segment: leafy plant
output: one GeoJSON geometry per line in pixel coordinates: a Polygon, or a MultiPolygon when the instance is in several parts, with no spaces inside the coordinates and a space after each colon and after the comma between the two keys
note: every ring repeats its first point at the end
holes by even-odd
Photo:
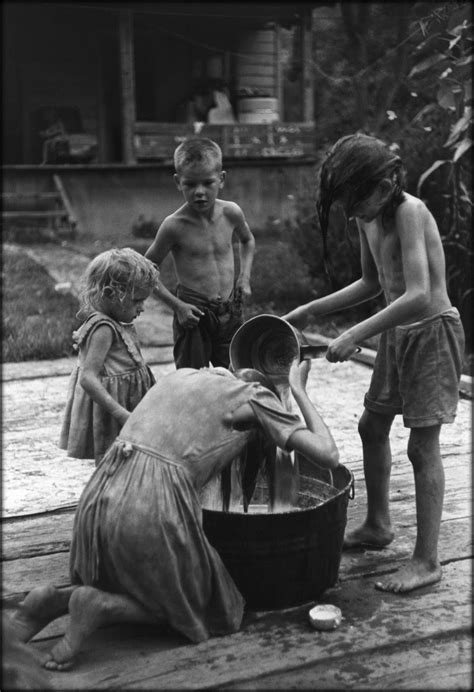
{"type": "Polygon", "coordinates": [[[139,214],[136,220],[133,224],[131,232],[133,236],[138,238],[153,239],[155,238],[157,231],[161,223],[157,221],[154,218],[146,219],[143,214],[139,214]]]}
{"type": "Polygon", "coordinates": [[[437,192],[443,201],[444,212],[440,220],[440,229],[447,262],[447,276],[448,290],[454,303],[460,310],[465,328],[470,337],[472,290],[471,284],[473,255],[471,230],[472,218],[472,172],[470,159],[467,155],[472,146],[472,28],[471,7],[464,3],[457,3],[453,10],[453,4],[439,7],[422,26],[424,39],[417,48],[417,53],[421,60],[414,65],[408,76],[414,88],[422,90],[430,99],[414,118],[413,123],[430,131],[433,115],[440,113],[448,128],[443,146],[443,153],[420,175],[417,185],[417,195],[437,192]]]}
{"type": "MultiPolygon", "coordinates": [[[[341,136],[359,130],[382,138],[399,151],[407,169],[407,191],[423,198],[437,221],[445,250],[448,289],[452,302],[459,308],[468,339],[471,344],[472,262],[472,200],[471,136],[472,122],[472,6],[470,2],[437,2],[379,3],[339,3],[316,10],[314,59],[313,66],[316,92],[315,107],[321,151],[341,136]]],[[[338,280],[348,280],[351,269],[342,262],[348,251],[343,235],[338,245],[337,234],[333,232],[333,240],[338,246],[332,254],[338,280]]]]}
{"type": "Polygon", "coordinates": [[[257,247],[252,272],[252,299],[247,309],[246,318],[264,312],[282,314],[293,307],[309,300],[315,295],[312,286],[313,282],[306,265],[293,247],[287,242],[274,237],[257,239],[257,247]]]}

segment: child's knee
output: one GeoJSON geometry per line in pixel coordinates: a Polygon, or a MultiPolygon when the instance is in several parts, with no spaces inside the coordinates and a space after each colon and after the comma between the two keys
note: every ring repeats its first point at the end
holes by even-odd
{"type": "Polygon", "coordinates": [[[407,448],[407,455],[415,470],[420,469],[427,464],[434,466],[437,460],[440,460],[438,437],[435,430],[431,435],[429,429],[420,429],[420,431],[413,429],[410,435],[407,448]]]}
{"type": "Polygon", "coordinates": [[[368,444],[383,444],[388,440],[391,424],[393,419],[385,416],[381,416],[365,410],[359,421],[358,430],[360,436],[363,443],[368,444]]]}

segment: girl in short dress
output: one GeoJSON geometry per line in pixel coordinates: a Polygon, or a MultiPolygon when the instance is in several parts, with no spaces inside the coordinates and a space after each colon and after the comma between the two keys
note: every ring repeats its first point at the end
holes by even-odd
{"type": "Polygon", "coordinates": [[[143,359],[133,321],[144,309],[144,302],[158,281],[159,273],[154,264],[137,252],[129,248],[108,250],[98,255],[88,266],[82,279],[81,308],[78,315],[85,318],[79,329],[72,334],[78,354],[78,362],[71,376],[65,414],[60,437],[60,448],[65,449],[70,457],[95,459],[97,465],[108,447],[114,440],[131,412],[155,382],[153,374],[143,359]]]}

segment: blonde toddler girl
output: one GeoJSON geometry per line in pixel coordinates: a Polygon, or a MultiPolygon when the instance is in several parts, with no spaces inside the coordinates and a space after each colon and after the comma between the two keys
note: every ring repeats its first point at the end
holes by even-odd
{"type": "Polygon", "coordinates": [[[130,248],[108,250],[98,255],[88,266],[82,279],[81,308],[78,315],[85,320],[73,336],[78,354],[78,362],[71,376],[65,414],[60,437],[59,448],[67,450],[68,456],[79,458],[94,458],[97,464],[128,418],[130,413],[155,382],[154,376],[145,362],[141,353],[133,320],[144,310],[144,303],[159,279],[159,272],[152,262],[130,248]]]}

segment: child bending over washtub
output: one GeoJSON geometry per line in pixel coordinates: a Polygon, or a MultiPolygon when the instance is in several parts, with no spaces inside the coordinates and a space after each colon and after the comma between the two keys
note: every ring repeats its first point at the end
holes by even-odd
{"type": "Polygon", "coordinates": [[[71,617],[65,635],[53,648],[44,664],[47,669],[64,670],[69,669],[84,643],[98,627],[120,622],[146,623],[158,627],[165,623],[195,643],[237,631],[242,623],[244,599],[217,552],[209,542],[204,532],[199,492],[212,476],[218,474],[238,456],[251,439],[260,434],[279,448],[300,453],[311,463],[330,469],[338,467],[339,457],[333,437],[306,392],[310,361],[292,364],[289,377],[290,388],[303,417],[287,411],[267,378],[256,371],[238,371],[234,374],[224,368],[200,369],[182,368],[160,379],[148,392],[132,413],[83,490],[75,516],[70,558],[71,587],[63,589],[43,585],[32,590],[14,613],[14,623],[23,641],[28,641],[50,621],[68,612],[71,617]]]}

